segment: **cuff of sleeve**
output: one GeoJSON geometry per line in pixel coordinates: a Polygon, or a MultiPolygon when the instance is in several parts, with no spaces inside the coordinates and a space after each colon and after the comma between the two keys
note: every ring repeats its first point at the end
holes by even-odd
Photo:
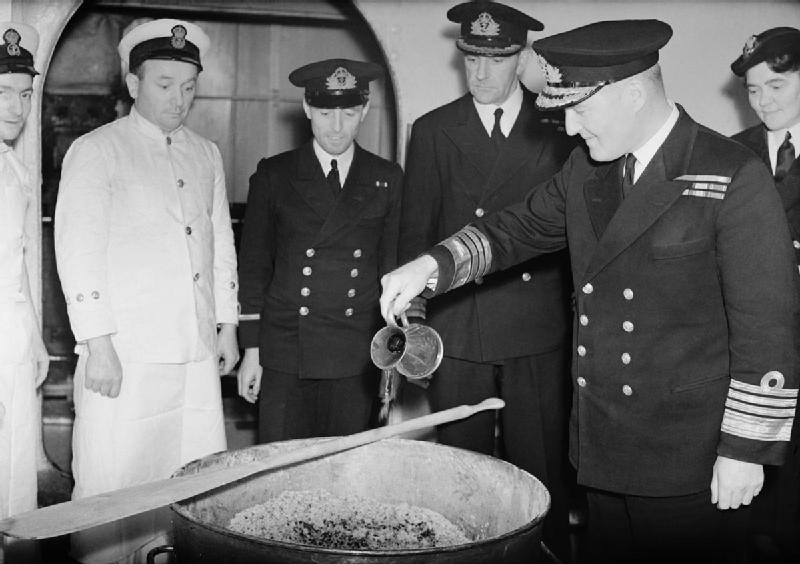
{"type": "Polygon", "coordinates": [[[215,296],[215,309],[216,323],[227,323],[237,325],[239,321],[239,305],[236,291],[227,291],[223,292],[217,292],[215,296]]]}
{"type": "Polygon", "coordinates": [[[77,342],[84,342],[89,339],[100,336],[116,333],[117,329],[111,311],[105,309],[92,311],[76,311],[75,306],[68,310],[72,330],[77,342]]]}
{"type": "Polygon", "coordinates": [[[251,348],[259,346],[259,342],[260,320],[245,320],[240,320],[238,329],[239,335],[239,346],[242,348],[251,348]]]}
{"type": "Polygon", "coordinates": [[[788,443],[784,441],[761,441],[743,438],[722,432],[717,449],[717,455],[733,459],[757,464],[778,466],[783,464],[788,448],[788,443]]]}
{"type": "Polygon", "coordinates": [[[448,249],[441,245],[436,245],[426,253],[431,256],[436,260],[438,267],[438,273],[435,288],[426,288],[421,294],[423,298],[427,298],[444,293],[451,287],[455,271],[455,262],[452,255],[448,249]]]}

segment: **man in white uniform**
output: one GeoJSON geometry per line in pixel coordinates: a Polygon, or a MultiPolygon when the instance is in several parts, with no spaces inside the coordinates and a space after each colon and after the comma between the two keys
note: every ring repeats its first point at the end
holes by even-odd
{"type": "Polygon", "coordinates": [[[36,508],[37,498],[36,445],[40,427],[35,389],[47,376],[48,358],[42,339],[29,285],[30,258],[27,252],[28,231],[38,219],[33,190],[28,171],[9,145],[19,136],[30,111],[33,77],[38,74],[33,65],[33,55],[38,45],[38,33],[30,26],[13,21],[0,24],[2,39],[0,46],[0,519],[36,508]]]}
{"type": "MultiPolygon", "coordinates": [[[[73,437],[74,499],[164,478],[189,461],[226,448],[219,377],[233,368],[239,356],[235,333],[238,319],[236,261],[221,156],[215,144],[182,126],[195,95],[201,57],[210,39],[196,24],[164,19],[148,22],[129,31],[119,43],[119,54],[129,69],[125,80],[134,103],[131,114],[77,139],[65,157],[56,212],[55,237],[57,263],[79,356],[75,379],[75,425],[73,437]]],[[[132,561],[140,558],[168,527],[164,510],[72,535],[72,555],[85,562],[132,561]]]]}

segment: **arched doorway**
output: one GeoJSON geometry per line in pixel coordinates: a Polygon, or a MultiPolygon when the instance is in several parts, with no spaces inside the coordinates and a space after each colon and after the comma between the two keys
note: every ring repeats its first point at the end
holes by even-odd
{"type": "MultiPolygon", "coordinates": [[[[213,39],[200,81],[199,92],[188,121],[189,126],[217,143],[223,155],[234,222],[242,215],[247,193],[247,182],[259,159],[295,147],[311,134],[300,109],[302,92],[287,82],[290,70],[307,62],[335,56],[376,61],[384,60],[375,36],[352,3],[332,1],[282,2],[251,0],[232,2],[201,0],[89,0],[64,11],[58,30],[61,34],[43,78],[41,123],[43,211],[42,235],[44,336],[54,360],[45,388],[46,445],[49,453],[63,468],[69,463],[71,422],[63,404],[71,400],[71,376],[74,363],[73,344],[52,251],[52,214],[56,199],[61,159],[72,141],[80,135],[116,118],[121,111],[118,102],[124,99],[116,45],[128,25],[142,17],[176,17],[200,23],[213,39]]],[[[370,113],[358,139],[362,146],[389,159],[395,158],[397,126],[393,85],[389,74],[373,88],[370,113]]],[[[245,446],[255,435],[249,425],[255,417],[248,406],[233,396],[237,419],[229,426],[230,447],[245,446]]],[[[228,385],[227,396],[236,387],[228,385]]]]}

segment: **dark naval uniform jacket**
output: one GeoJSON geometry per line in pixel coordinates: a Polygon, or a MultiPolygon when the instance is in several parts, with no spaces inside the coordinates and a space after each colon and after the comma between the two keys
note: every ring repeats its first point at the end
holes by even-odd
{"type": "MultiPolygon", "coordinates": [[[[781,180],[776,182],[776,187],[780,196],[789,224],[797,264],[800,265],[800,159],[796,159],[785,177],[781,180]]],[[[757,125],[736,134],[732,138],[748,147],[760,157],[770,171],[771,168],[766,131],[763,125],[757,125]]]]}
{"type": "Polygon", "coordinates": [[[240,333],[241,347],[259,346],[262,367],[286,373],[297,373],[300,378],[322,379],[351,377],[375,369],[370,358],[370,343],[374,334],[383,324],[379,309],[380,276],[395,267],[403,173],[399,166],[370,153],[356,145],[353,162],[338,198],[329,189],[312,145],[310,141],[300,148],[261,160],[251,178],[239,259],[241,312],[240,333]]]}
{"type": "Polygon", "coordinates": [[[768,172],[749,150],[696,123],[681,109],[681,117],[628,196],[620,202],[621,162],[594,163],[584,147],[577,148],[553,180],[531,192],[525,201],[467,227],[430,251],[440,265],[435,294],[485,274],[569,245],[576,296],[573,366],[574,394],[570,430],[570,456],[581,484],[609,491],[643,496],[675,496],[708,490],[716,455],[762,464],[779,464],[783,460],[795,410],[798,384],[797,337],[797,276],[784,212],[768,172]],[[484,254],[467,251],[485,247],[484,254]]]}
{"type": "MultiPolygon", "coordinates": [[[[410,260],[468,223],[522,199],[531,187],[550,178],[565,161],[574,145],[549,115],[541,113],[534,106],[535,96],[525,89],[520,112],[496,159],[494,146],[479,118],[470,93],[419,118],[413,126],[406,164],[399,254],[402,260],[410,260]]],[[[427,322],[441,334],[446,356],[479,362],[485,362],[542,353],[562,346],[569,335],[569,267],[566,252],[521,263],[427,303],[427,322]]]]}

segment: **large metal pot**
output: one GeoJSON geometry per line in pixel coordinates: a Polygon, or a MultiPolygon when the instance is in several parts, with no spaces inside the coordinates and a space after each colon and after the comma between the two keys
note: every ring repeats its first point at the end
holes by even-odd
{"type": "MultiPolygon", "coordinates": [[[[388,439],[345,452],[253,477],[172,506],[176,557],[180,563],[206,562],[275,564],[380,563],[529,563],[538,561],[542,522],[550,503],[549,493],[539,480],[513,465],[491,457],[427,442],[398,439],[388,439]],[[263,502],[287,490],[307,490],[324,489],[334,495],[355,494],[388,503],[406,503],[436,510],[462,528],[475,542],[446,548],[393,551],[357,551],[324,549],[262,539],[229,531],[225,526],[233,515],[241,510],[263,502]]],[[[275,453],[324,440],[316,438],[272,443],[215,455],[190,463],[179,471],[178,475],[194,473],[200,468],[226,466],[268,457],[275,453]]]]}

